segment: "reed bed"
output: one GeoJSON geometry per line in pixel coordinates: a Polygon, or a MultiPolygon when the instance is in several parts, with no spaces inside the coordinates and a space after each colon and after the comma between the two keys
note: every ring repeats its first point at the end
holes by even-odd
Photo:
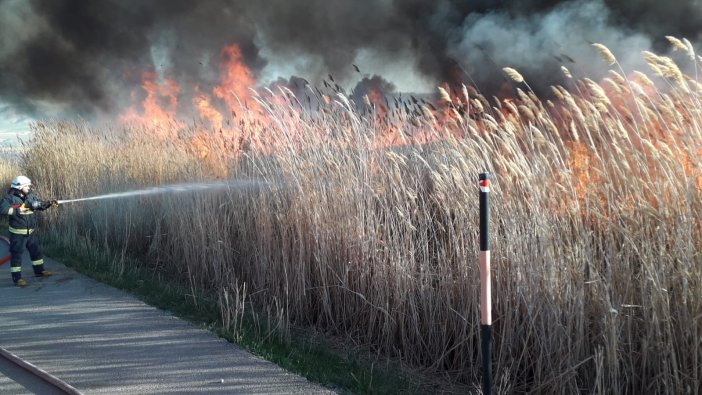
{"type": "Polygon", "coordinates": [[[19,165],[13,160],[12,155],[8,155],[8,157],[0,160],[0,179],[5,180],[10,180],[20,173],[22,171],[19,165]]]}
{"type": "MultiPolygon", "coordinates": [[[[234,326],[246,303],[269,315],[283,336],[294,326],[312,327],[343,338],[480,391],[477,173],[493,173],[492,226],[494,366],[496,393],[699,393],[702,386],[702,200],[702,105],[702,86],[668,58],[646,53],[652,73],[613,71],[603,80],[577,79],[566,69],[569,86],[553,86],[554,99],[541,101],[521,78],[514,79],[515,98],[490,101],[471,88],[443,89],[444,106],[436,110],[417,102],[417,112],[391,108],[383,116],[372,102],[356,105],[340,93],[312,112],[285,89],[256,97],[266,122],[240,120],[232,130],[172,134],[166,145],[145,127],[111,137],[81,124],[39,124],[21,162],[29,176],[40,181],[42,195],[69,198],[157,184],[219,178],[254,180],[256,185],[222,192],[203,192],[66,205],[49,216],[49,227],[70,243],[86,237],[122,251],[147,257],[153,271],[180,278],[194,289],[219,294],[223,319],[234,326]]],[[[608,61],[617,68],[616,58],[607,49],[608,61]]],[[[692,68],[701,61],[693,55],[692,68]]]]}

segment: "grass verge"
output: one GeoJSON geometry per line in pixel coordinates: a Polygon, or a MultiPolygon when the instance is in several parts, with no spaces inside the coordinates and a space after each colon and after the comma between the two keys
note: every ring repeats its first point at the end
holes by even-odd
{"type": "Polygon", "coordinates": [[[312,334],[308,331],[295,331],[289,340],[283,341],[277,336],[271,336],[271,331],[251,314],[245,316],[240,330],[236,333],[224,327],[219,316],[216,298],[206,295],[193,295],[190,289],[174,282],[156,276],[150,272],[135,258],[127,265],[118,265],[126,269],[116,271],[114,262],[126,259],[120,254],[116,254],[94,246],[89,240],[79,243],[80,247],[67,247],[57,237],[47,236],[43,241],[46,254],[83,274],[100,282],[128,292],[151,306],[166,310],[181,318],[186,319],[205,329],[209,330],[257,355],[309,380],[342,393],[377,394],[412,394],[436,392],[436,385],[423,381],[401,369],[396,362],[374,358],[360,350],[352,350],[342,347],[318,334],[312,334]]]}

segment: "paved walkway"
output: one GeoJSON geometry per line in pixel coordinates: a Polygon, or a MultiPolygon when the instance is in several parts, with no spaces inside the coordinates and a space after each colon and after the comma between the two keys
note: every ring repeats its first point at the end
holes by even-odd
{"type": "MultiPolygon", "coordinates": [[[[0,267],[0,346],[87,394],[199,394],[299,394],[333,393],[252,354],[199,327],[152,307],[123,292],[92,280],[57,262],[47,258],[47,269],[54,272],[54,276],[44,279],[32,278],[30,260],[26,257],[22,272],[31,285],[24,288],[15,287],[11,281],[9,262],[0,267]]],[[[17,394],[18,384],[3,378],[0,371],[0,394],[17,394]]]]}

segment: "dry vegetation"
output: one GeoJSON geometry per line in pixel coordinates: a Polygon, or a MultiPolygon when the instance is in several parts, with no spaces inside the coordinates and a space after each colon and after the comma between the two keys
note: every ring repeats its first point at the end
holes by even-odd
{"type": "Polygon", "coordinates": [[[20,167],[11,160],[6,159],[2,158],[4,159],[0,159],[0,180],[10,180],[21,172],[20,167]]]}
{"type": "MultiPolygon", "coordinates": [[[[339,94],[319,111],[307,111],[286,89],[259,99],[258,121],[242,119],[231,132],[180,133],[165,144],[145,128],[119,133],[99,133],[82,124],[39,124],[26,150],[25,171],[40,183],[42,195],[67,198],[175,182],[220,178],[258,180],[255,187],[66,205],[50,216],[50,227],[70,243],[88,237],[114,249],[149,257],[153,270],[178,276],[195,288],[219,293],[224,318],[232,327],[249,301],[275,320],[284,335],[291,325],[311,326],[401,358],[408,365],[438,371],[451,380],[477,386],[480,381],[478,277],[478,172],[493,173],[492,232],[495,380],[499,393],[699,393],[702,382],[702,161],[702,86],[668,58],[646,53],[653,74],[612,72],[602,82],[570,79],[567,87],[554,87],[554,102],[538,100],[515,69],[508,70],[519,90],[514,100],[490,101],[468,88],[442,92],[444,106],[435,111],[424,105],[416,113],[391,108],[381,117],[372,102],[358,108],[339,94]],[[238,136],[257,136],[258,143],[231,145],[238,136]]],[[[685,43],[680,43],[690,56],[694,70],[702,62],[685,43]]],[[[614,55],[596,47],[616,66],[614,55]]]]}

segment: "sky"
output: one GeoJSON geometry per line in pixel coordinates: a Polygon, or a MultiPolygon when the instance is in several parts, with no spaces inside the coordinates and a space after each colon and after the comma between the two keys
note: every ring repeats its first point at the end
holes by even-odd
{"type": "Polygon", "coordinates": [[[0,147],[7,146],[18,146],[20,143],[19,139],[26,138],[29,134],[29,123],[35,119],[30,116],[23,114],[18,114],[12,106],[5,104],[0,104],[0,147]]]}

